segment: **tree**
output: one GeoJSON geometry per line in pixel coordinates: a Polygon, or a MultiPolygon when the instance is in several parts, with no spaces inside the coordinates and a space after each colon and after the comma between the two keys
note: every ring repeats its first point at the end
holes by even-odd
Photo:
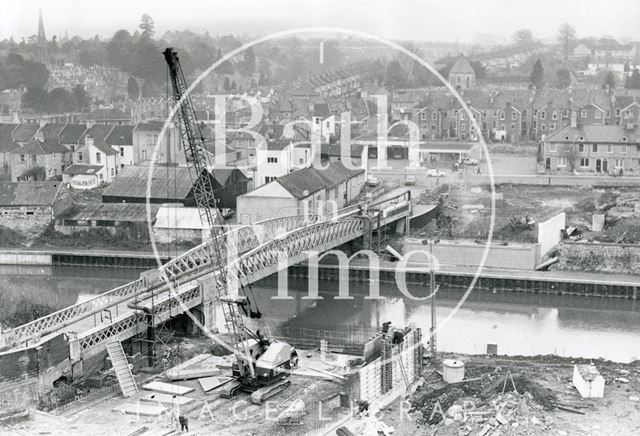
{"type": "Polygon", "coordinates": [[[85,89],[83,85],[77,85],[73,88],[72,93],[74,97],[76,108],[81,111],[88,110],[90,105],[90,98],[85,89]]]}
{"type": "Polygon", "coordinates": [[[541,88],[544,83],[544,69],[541,62],[539,58],[534,64],[530,76],[530,80],[531,84],[536,86],[537,88],[541,88]]]}
{"type": "Polygon", "coordinates": [[[223,89],[226,93],[227,92],[231,90],[231,85],[228,77],[225,76],[223,83],[223,89]]]}
{"type": "Polygon", "coordinates": [[[398,60],[392,60],[387,63],[384,82],[385,86],[400,87],[405,86],[406,82],[406,74],[398,60]]]}
{"type": "Polygon", "coordinates": [[[568,87],[571,83],[571,76],[569,70],[562,68],[564,69],[558,69],[556,73],[557,79],[558,87],[563,88],[563,89],[568,87]]]}
{"type": "Polygon", "coordinates": [[[154,22],[151,16],[147,13],[142,15],[141,20],[139,27],[142,31],[142,35],[143,37],[151,39],[155,32],[155,27],[154,22]]]}
{"type": "Polygon", "coordinates": [[[139,88],[138,83],[134,77],[130,77],[128,81],[127,88],[127,94],[128,92],[129,99],[134,100],[138,99],[139,95],[139,88]]]}
{"type": "Polygon", "coordinates": [[[56,88],[51,90],[47,96],[47,100],[46,105],[47,110],[52,113],[58,113],[71,112],[76,109],[76,101],[73,94],[66,89],[62,88],[56,88]]]}
{"type": "Polygon", "coordinates": [[[479,61],[471,61],[470,64],[472,68],[473,69],[477,80],[482,80],[486,78],[486,67],[479,61]]]}
{"type": "Polygon", "coordinates": [[[635,68],[632,73],[630,77],[628,77],[625,84],[625,88],[630,89],[640,89],[640,71],[636,68],[635,68]]]}
{"type": "Polygon", "coordinates": [[[611,90],[615,89],[616,83],[614,74],[610,71],[609,71],[606,76],[604,82],[602,86],[602,89],[607,89],[611,90]]]}
{"type": "Polygon", "coordinates": [[[563,23],[560,27],[559,31],[558,40],[561,45],[563,52],[564,59],[565,65],[568,60],[570,50],[572,49],[576,39],[576,31],[571,25],[567,23],[563,23]]]}
{"type": "Polygon", "coordinates": [[[567,162],[569,169],[571,172],[575,171],[577,161],[580,157],[580,153],[578,151],[576,144],[562,144],[559,150],[559,155],[565,158],[567,162]]]}
{"type": "Polygon", "coordinates": [[[46,110],[48,96],[47,92],[44,88],[40,87],[31,87],[22,95],[21,102],[21,106],[24,108],[28,108],[33,109],[37,111],[42,112],[46,110]]]}
{"type": "Polygon", "coordinates": [[[252,47],[249,47],[244,53],[244,57],[243,74],[247,76],[251,76],[256,70],[256,57],[252,47]]]}
{"type": "Polygon", "coordinates": [[[514,34],[512,38],[515,45],[526,45],[534,43],[535,41],[531,30],[527,29],[520,29],[514,34]]]}

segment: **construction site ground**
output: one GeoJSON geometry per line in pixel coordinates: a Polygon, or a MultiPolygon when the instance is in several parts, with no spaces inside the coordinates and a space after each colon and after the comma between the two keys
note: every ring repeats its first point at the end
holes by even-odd
{"type": "MultiPolygon", "coordinates": [[[[640,243],[640,197],[634,188],[610,188],[602,189],[556,186],[502,185],[496,186],[495,219],[493,239],[498,241],[535,242],[537,237],[535,223],[546,220],[561,212],[567,212],[567,226],[576,227],[575,239],[613,242],[640,243]],[[605,214],[605,226],[602,232],[592,232],[592,218],[594,214],[605,214]]],[[[416,200],[418,204],[432,204],[440,202],[443,206],[443,213],[446,218],[440,221],[438,225],[431,224],[418,232],[425,236],[436,236],[444,238],[486,239],[489,233],[491,217],[491,189],[487,186],[467,186],[463,183],[444,183],[433,189],[423,190],[416,200]]]]}
{"type": "MultiPolygon", "coordinates": [[[[319,351],[300,351],[300,363],[294,374],[289,377],[291,384],[285,390],[270,398],[268,404],[258,405],[252,404],[248,393],[241,393],[231,399],[220,398],[221,387],[205,393],[198,379],[170,381],[162,374],[154,376],[140,374],[136,377],[140,391],[134,397],[124,398],[117,388],[102,397],[89,402],[80,402],[72,407],[56,411],[47,412],[30,409],[30,419],[1,427],[0,434],[21,436],[43,434],[55,436],[90,435],[128,435],[155,436],[171,434],[172,422],[170,411],[175,409],[170,405],[139,401],[143,397],[154,393],[143,389],[144,384],[155,381],[192,388],[194,390],[182,396],[194,399],[190,403],[179,408],[179,414],[188,418],[190,434],[225,436],[256,435],[275,435],[279,413],[285,410],[296,398],[311,403],[339,393],[342,385],[339,379],[332,379],[317,371],[340,372],[337,368],[347,365],[347,360],[355,356],[328,354],[322,362],[319,351]],[[166,411],[157,416],[127,414],[114,410],[123,406],[137,404],[144,406],[152,405],[165,407],[166,411]]],[[[200,357],[198,353],[207,349],[206,341],[198,340],[182,346],[190,351],[184,355],[200,357]]],[[[219,378],[230,375],[229,360],[219,359],[219,378]]]]}
{"type": "Polygon", "coordinates": [[[640,434],[640,362],[622,364],[600,361],[574,360],[550,356],[523,358],[472,356],[450,356],[466,362],[465,383],[444,384],[439,368],[429,367],[425,370],[423,383],[411,398],[398,400],[379,414],[378,419],[394,429],[394,436],[422,434],[444,436],[474,435],[487,436],[507,435],[564,436],[630,436],[640,434]],[[594,363],[606,381],[603,399],[582,399],[572,383],[573,363],[594,363]]]}
{"type": "MultiPolygon", "coordinates": [[[[371,430],[394,435],[474,435],[485,436],[510,435],[563,436],[640,435],[640,361],[629,364],[561,358],[552,356],[521,357],[448,355],[439,357],[436,362],[426,361],[424,373],[413,395],[400,398],[371,416],[366,412],[336,426],[344,426],[356,434],[369,435],[371,430]],[[582,399],[571,383],[574,363],[594,363],[606,381],[603,399],[582,399]],[[448,384],[443,381],[442,362],[444,358],[454,358],[465,362],[465,377],[462,383],[448,384]]],[[[341,392],[342,383],[315,373],[317,369],[339,374],[353,356],[327,353],[323,361],[318,350],[310,351],[300,351],[300,365],[288,388],[270,399],[269,405],[254,405],[244,393],[233,399],[220,399],[219,388],[205,394],[197,379],[170,382],[159,376],[142,375],[138,381],[139,388],[153,379],[193,388],[185,397],[193,398],[192,402],[180,408],[180,413],[188,418],[190,433],[212,435],[275,435],[277,416],[297,399],[310,403],[341,392]]],[[[170,434],[172,422],[169,412],[156,416],[137,416],[114,411],[117,407],[138,402],[139,398],[150,393],[141,389],[135,397],[124,399],[117,389],[111,393],[89,402],[80,403],[61,412],[42,412],[30,410],[30,419],[0,428],[2,435],[129,435],[136,434],[147,436],[170,434]]],[[[197,357],[207,349],[207,340],[187,340],[185,358],[197,357]]],[[[229,371],[222,357],[219,376],[224,377],[229,371]]],[[[328,434],[336,434],[334,427],[328,434]]]]}

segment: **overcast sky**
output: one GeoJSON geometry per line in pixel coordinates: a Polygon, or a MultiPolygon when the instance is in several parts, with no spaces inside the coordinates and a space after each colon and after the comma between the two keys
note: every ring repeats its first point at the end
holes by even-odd
{"type": "Polygon", "coordinates": [[[432,40],[470,42],[480,35],[494,35],[504,39],[505,44],[514,32],[521,28],[530,28],[538,38],[554,38],[560,24],[567,21],[575,27],[579,36],[608,35],[623,39],[640,40],[640,0],[540,0],[534,1],[512,0],[429,0],[415,1],[393,0],[262,0],[258,1],[236,0],[102,0],[0,0],[0,40],[14,36],[15,40],[37,33],[38,10],[42,8],[47,37],[62,35],[67,31],[70,35],[110,37],[117,29],[135,30],[143,13],[148,12],[155,21],[157,32],[161,34],[168,30],[208,30],[212,35],[233,33],[254,36],[274,31],[314,25],[342,27],[368,32],[390,39],[432,40]]]}

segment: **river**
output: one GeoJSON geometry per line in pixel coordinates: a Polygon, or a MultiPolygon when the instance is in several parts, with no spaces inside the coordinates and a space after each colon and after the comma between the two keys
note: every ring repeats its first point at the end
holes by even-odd
{"type": "MultiPolygon", "coordinates": [[[[442,289],[438,295],[436,318],[438,322],[437,344],[439,350],[464,353],[484,353],[487,343],[496,343],[500,354],[522,355],[555,354],[562,356],[596,358],[600,357],[621,362],[627,362],[640,358],[640,301],[567,296],[557,296],[485,291],[473,291],[459,310],[453,311],[464,291],[457,289],[442,289]]],[[[276,300],[277,284],[276,279],[270,278],[252,286],[258,306],[264,316],[263,321],[272,324],[330,330],[342,330],[345,326],[375,328],[387,320],[399,325],[410,322],[423,329],[426,339],[430,325],[430,301],[414,301],[405,297],[392,284],[381,284],[381,293],[385,300],[365,299],[368,287],[363,283],[350,283],[352,300],[336,300],[338,282],[323,282],[320,287],[321,300],[306,299],[306,281],[289,279],[290,300],[276,300]]],[[[37,303],[55,310],[127,282],[137,277],[140,271],[74,267],[1,267],[0,272],[0,303],[8,301],[14,304],[37,303]]],[[[409,291],[416,296],[427,295],[423,286],[409,286],[409,291]]],[[[0,318],[0,324],[7,322],[0,318]]]]}

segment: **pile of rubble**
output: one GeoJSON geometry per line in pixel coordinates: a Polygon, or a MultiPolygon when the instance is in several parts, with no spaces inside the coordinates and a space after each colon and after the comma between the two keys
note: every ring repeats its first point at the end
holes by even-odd
{"type": "Polygon", "coordinates": [[[416,394],[411,406],[418,413],[420,422],[439,428],[438,434],[449,435],[530,435],[547,434],[553,423],[545,412],[556,407],[557,398],[554,392],[531,380],[523,374],[513,375],[509,372],[504,374],[498,370],[458,383],[447,384],[439,388],[428,387],[416,394]]]}

